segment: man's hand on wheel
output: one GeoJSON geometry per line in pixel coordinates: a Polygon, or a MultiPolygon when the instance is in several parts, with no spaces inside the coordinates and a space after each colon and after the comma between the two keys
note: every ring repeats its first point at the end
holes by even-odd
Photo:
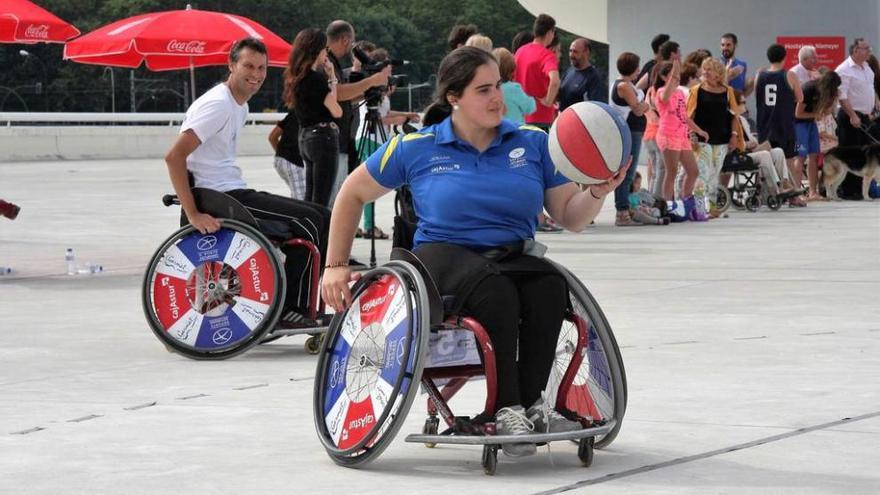
{"type": "Polygon", "coordinates": [[[202,234],[212,233],[218,231],[221,227],[220,221],[208,214],[199,212],[193,215],[189,215],[187,216],[192,226],[202,234]]]}

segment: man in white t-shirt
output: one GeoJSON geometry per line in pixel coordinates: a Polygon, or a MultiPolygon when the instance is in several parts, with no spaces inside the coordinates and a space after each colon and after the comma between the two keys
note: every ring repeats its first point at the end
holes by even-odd
{"type": "MultiPolygon", "coordinates": [[[[165,158],[172,184],[185,214],[191,225],[203,234],[216,231],[220,228],[220,222],[211,215],[199,211],[190,188],[190,173],[195,187],[211,189],[226,193],[242,203],[256,218],[284,222],[294,237],[308,240],[317,246],[323,256],[326,250],[330,211],[319,205],[272,194],[248,189],[236,160],[237,141],[249,111],[247,102],[261,87],[266,76],[268,60],[265,44],[254,38],[246,38],[235,43],[230,51],[229,64],[229,77],[194,101],[187,112],[180,133],[165,158]]],[[[282,319],[290,323],[300,323],[307,312],[309,295],[311,288],[309,267],[314,260],[301,249],[285,249],[286,261],[287,295],[282,319]]]]}

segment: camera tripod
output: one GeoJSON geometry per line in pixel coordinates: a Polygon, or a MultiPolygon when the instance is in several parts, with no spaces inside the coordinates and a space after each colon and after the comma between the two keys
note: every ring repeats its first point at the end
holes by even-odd
{"type": "MultiPolygon", "coordinates": [[[[379,113],[379,102],[369,98],[361,105],[365,105],[367,110],[364,117],[364,121],[356,142],[356,153],[361,163],[387,141],[388,136],[382,123],[382,119],[379,113]]],[[[376,236],[374,235],[376,230],[375,217],[375,203],[372,203],[373,207],[369,210],[369,222],[372,226],[370,233],[371,250],[370,254],[369,267],[372,268],[376,267],[376,236]]]]}

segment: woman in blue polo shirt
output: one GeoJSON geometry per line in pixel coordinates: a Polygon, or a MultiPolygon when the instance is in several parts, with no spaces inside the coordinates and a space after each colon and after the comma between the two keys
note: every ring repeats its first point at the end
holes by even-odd
{"type": "MultiPolygon", "coordinates": [[[[524,241],[534,239],[537,214],[544,208],[565,228],[580,232],[598,213],[606,196],[622,181],[626,166],[610,181],[581,190],[555,170],[547,148],[547,134],[539,129],[502,120],[505,111],[498,64],[490,54],[474,47],[462,47],[448,54],[439,65],[436,100],[426,112],[425,127],[420,132],[391,139],[347,178],[334,204],[326,268],[322,284],[323,300],[340,312],[352,302],[348,282],[353,278],[347,262],[362,206],[406,183],[411,189],[419,222],[414,241],[414,253],[424,262],[442,294],[455,294],[461,312],[472,316],[488,330],[495,348],[498,383],[496,426],[498,434],[527,434],[532,430],[556,432],[580,429],[580,425],[542,405],[541,392],[547,383],[566,304],[567,286],[559,273],[524,241]]],[[[527,455],[535,452],[535,445],[523,442],[502,446],[507,455],[527,455]]]]}

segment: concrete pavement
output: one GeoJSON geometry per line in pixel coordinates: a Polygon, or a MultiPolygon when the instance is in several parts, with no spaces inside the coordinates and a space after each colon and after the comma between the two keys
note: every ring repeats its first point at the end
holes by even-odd
{"type": "MultiPolygon", "coordinates": [[[[163,208],[158,199],[170,189],[162,160],[11,162],[0,165],[0,196],[23,206],[18,221],[0,220],[0,265],[13,267],[14,274],[0,279],[0,493],[422,493],[433,491],[464,493],[807,493],[880,494],[880,262],[880,202],[825,203],[774,212],[730,212],[730,218],[661,227],[615,228],[610,200],[594,226],[583,233],[541,234],[551,256],[582,278],[603,307],[621,346],[629,383],[629,406],[619,438],[606,450],[597,452],[592,468],[580,468],[575,445],[559,442],[529,458],[515,460],[500,456],[496,477],[483,475],[478,447],[440,446],[431,450],[403,442],[404,435],[422,429],[424,400],[418,397],[397,439],[379,459],[361,471],[336,467],[324,452],[314,432],[311,405],[315,357],[304,353],[302,337],[285,338],[223,362],[196,362],[167,352],[148,329],[141,310],[140,285],[145,265],[162,240],[176,228],[177,208],[163,208]],[[64,249],[73,246],[79,261],[104,264],[104,274],[64,276],[64,249]]],[[[251,186],[284,194],[269,157],[248,157],[241,160],[251,186]]],[[[483,384],[470,384],[454,404],[466,412],[479,410],[483,384]]],[[[378,204],[378,224],[390,232],[392,207],[389,196],[378,204]]],[[[355,249],[360,260],[368,257],[368,242],[358,240],[355,249]]],[[[381,241],[380,260],[387,259],[390,241],[381,241]]]]}

